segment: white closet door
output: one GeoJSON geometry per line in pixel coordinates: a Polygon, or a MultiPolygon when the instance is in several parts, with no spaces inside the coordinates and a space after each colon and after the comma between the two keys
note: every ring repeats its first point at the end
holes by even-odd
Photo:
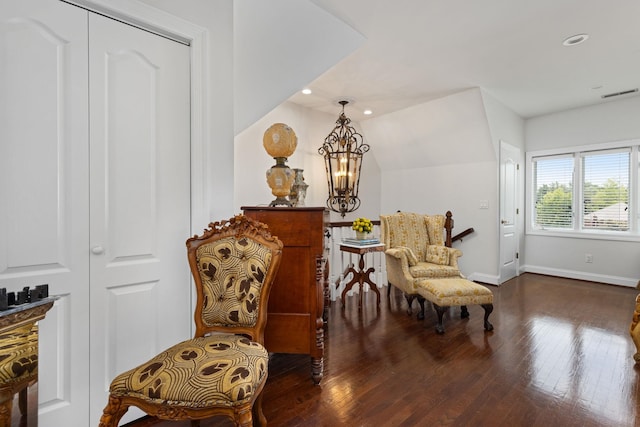
{"type": "Polygon", "coordinates": [[[107,388],[113,376],[174,343],[189,336],[191,321],[191,287],[184,243],[190,232],[189,48],[126,25],[93,15],[89,23],[89,12],[54,0],[0,1],[0,287],[16,290],[48,282],[51,294],[62,296],[40,324],[39,425],[43,427],[96,425],[107,400],[107,388]]]}
{"type": "Polygon", "coordinates": [[[39,390],[40,412],[40,427],[87,425],[89,399],[88,361],[89,347],[89,256],[88,153],[87,86],[87,12],[57,1],[4,1],[0,1],[0,286],[12,291],[45,283],[49,284],[51,294],[62,295],[40,324],[39,390]]]}
{"type": "MultiPolygon", "coordinates": [[[[192,320],[190,274],[187,261],[185,242],[190,232],[190,146],[189,47],[95,14],[89,14],[90,86],[90,206],[91,216],[90,306],[91,412],[89,425],[96,425],[108,398],[108,387],[114,376],[137,365],[169,346],[189,337],[192,320]]],[[[131,409],[122,422],[139,417],[141,413],[131,409]]]]}

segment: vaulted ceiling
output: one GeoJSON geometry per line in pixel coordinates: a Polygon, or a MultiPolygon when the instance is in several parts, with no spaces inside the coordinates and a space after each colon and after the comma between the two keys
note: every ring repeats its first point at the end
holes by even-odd
{"type": "MultiPolygon", "coordinates": [[[[616,97],[602,99],[603,95],[640,88],[640,26],[637,22],[640,11],[640,0],[482,0],[311,0],[314,4],[340,19],[367,38],[361,47],[310,83],[311,95],[295,94],[289,100],[303,106],[334,114],[339,111],[338,99],[350,99],[349,114],[355,122],[377,117],[478,86],[522,117],[526,118],[620,98],[616,97]],[[565,38],[585,33],[589,36],[582,44],[562,45],[565,38]],[[368,117],[361,113],[370,108],[374,113],[368,117]]],[[[639,95],[635,92],[622,97],[639,95]]]]}

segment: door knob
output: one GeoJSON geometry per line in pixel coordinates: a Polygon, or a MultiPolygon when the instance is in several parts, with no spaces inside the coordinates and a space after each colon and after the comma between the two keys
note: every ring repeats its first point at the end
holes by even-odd
{"type": "Polygon", "coordinates": [[[104,252],[104,248],[100,246],[96,246],[91,249],[91,252],[96,255],[102,254],[104,252]]]}

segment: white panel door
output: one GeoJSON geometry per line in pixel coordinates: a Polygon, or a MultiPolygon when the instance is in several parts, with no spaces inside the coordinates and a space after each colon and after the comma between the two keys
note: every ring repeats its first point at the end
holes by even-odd
{"type": "MultiPolygon", "coordinates": [[[[89,15],[90,86],[90,197],[91,225],[90,297],[91,335],[90,353],[91,412],[89,425],[96,425],[108,398],[108,387],[114,376],[137,365],[169,346],[189,337],[192,319],[190,274],[187,261],[185,242],[190,232],[190,144],[189,47],[95,14],[89,15]]],[[[142,414],[132,409],[122,421],[128,421],[142,414]]]]}
{"type": "Polygon", "coordinates": [[[45,283],[49,284],[51,294],[62,295],[40,324],[39,384],[40,426],[84,426],[88,420],[89,318],[88,308],[89,290],[89,243],[87,81],[87,12],[58,1],[4,1],[0,2],[0,286],[12,291],[45,283]]]}
{"type": "Polygon", "coordinates": [[[520,153],[519,149],[501,141],[500,162],[500,255],[501,262],[500,267],[500,284],[518,275],[519,266],[518,257],[518,223],[517,219],[518,181],[518,160],[520,153]]]}
{"type": "Polygon", "coordinates": [[[12,291],[48,282],[51,294],[62,296],[40,324],[39,397],[39,425],[43,427],[96,425],[107,399],[106,391],[112,377],[165,347],[189,335],[191,322],[190,297],[191,288],[184,243],[190,232],[189,131],[189,48],[103,17],[89,17],[88,11],[54,0],[0,1],[0,286],[12,291]]]}

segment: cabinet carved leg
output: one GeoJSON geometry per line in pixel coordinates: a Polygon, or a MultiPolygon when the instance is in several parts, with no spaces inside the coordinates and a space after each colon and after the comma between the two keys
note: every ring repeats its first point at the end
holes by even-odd
{"type": "Polygon", "coordinates": [[[312,379],[314,383],[316,385],[320,383],[323,377],[323,359],[322,357],[318,358],[313,358],[312,356],[311,360],[312,370],[312,379]]]}

